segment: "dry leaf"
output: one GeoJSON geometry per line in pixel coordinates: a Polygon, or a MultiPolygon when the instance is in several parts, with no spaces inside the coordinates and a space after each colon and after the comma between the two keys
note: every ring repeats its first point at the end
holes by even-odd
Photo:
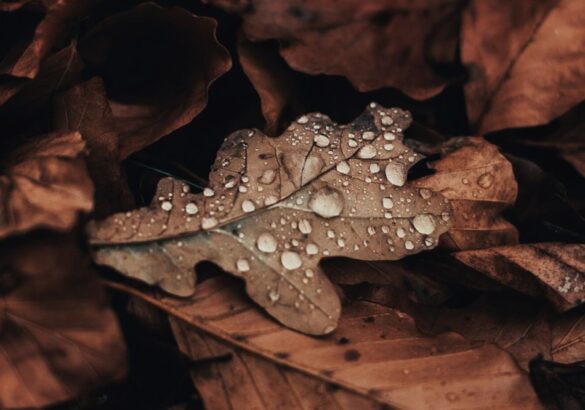
{"type": "Polygon", "coordinates": [[[276,318],[292,328],[315,334],[329,333],[334,329],[340,313],[338,295],[317,264],[322,257],[343,256],[369,260],[394,260],[436,246],[440,235],[449,228],[450,209],[445,199],[428,189],[417,189],[406,182],[408,169],[422,157],[402,144],[402,132],[411,122],[410,114],[399,109],[385,109],[373,103],[362,115],[349,125],[338,125],[322,114],[311,114],[301,117],[279,138],[269,139],[258,131],[242,130],[228,136],[218,154],[210,178],[210,186],[198,195],[188,193],[188,185],[171,179],[162,179],[151,206],[128,213],[115,215],[94,226],[90,233],[93,244],[97,246],[96,262],[113,267],[126,275],[154,284],[174,294],[185,296],[192,294],[194,287],[193,266],[201,261],[208,260],[245,279],[250,296],[276,318]]]}
{"type": "Polygon", "coordinates": [[[20,238],[4,240],[0,249],[0,379],[0,408],[44,408],[53,403],[71,399],[105,384],[117,381],[125,375],[125,352],[124,343],[114,315],[110,309],[88,258],[80,252],[78,235],[70,234],[39,233],[20,238]]]}
{"type": "Polygon", "coordinates": [[[546,0],[534,2],[520,2],[501,0],[488,2],[480,0],[470,2],[464,14],[462,32],[462,60],[471,70],[470,80],[465,86],[465,91],[468,115],[475,129],[482,134],[508,128],[533,126],[544,124],[561,115],[585,98],[585,3],[581,0],[546,0]]]}
{"type": "Polygon", "coordinates": [[[85,163],[81,156],[86,145],[78,132],[56,133],[38,137],[12,152],[4,162],[4,168],[0,173],[0,196],[3,200],[0,204],[0,239],[13,234],[26,232],[35,228],[49,228],[62,231],[69,230],[75,224],[78,214],[91,211],[93,204],[93,186],[85,167],[85,163]]]}
{"type": "Polygon", "coordinates": [[[535,243],[460,252],[454,254],[455,258],[473,268],[508,286],[535,296],[543,294],[560,310],[567,310],[581,304],[585,298],[585,244],[535,243]]]}
{"type": "Polygon", "coordinates": [[[125,12],[111,16],[99,23],[80,41],[80,53],[90,70],[103,77],[112,112],[120,137],[120,155],[122,159],[188,123],[206,107],[208,88],[215,80],[230,69],[231,63],[228,51],[217,41],[215,33],[217,24],[215,20],[207,17],[198,17],[179,7],[162,8],[153,3],[145,3],[125,12]],[[170,42],[174,47],[167,47],[170,42]]]}
{"type": "MultiPolygon", "coordinates": [[[[525,374],[521,372],[509,355],[492,345],[478,347],[453,332],[432,338],[424,337],[417,331],[413,321],[407,314],[372,303],[357,302],[345,307],[339,326],[335,333],[323,338],[316,338],[300,334],[285,328],[270,320],[244,298],[242,289],[234,285],[234,281],[225,277],[202,282],[193,299],[186,301],[168,297],[158,300],[128,288],[133,293],[146,299],[200,331],[218,338],[229,349],[236,348],[259,357],[255,361],[270,366],[276,364],[285,368],[284,373],[295,378],[295,386],[303,381],[303,375],[322,386],[327,383],[370,399],[382,405],[408,409],[429,408],[453,409],[496,408],[541,408],[525,374]]],[[[265,375],[255,372],[253,376],[248,373],[243,376],[246,383],[250,383],[250,377],[265,375]]],[[[226,374],[237,372],[237,366],[226,370],[226,374]]],[[[217,392],[219,400],[224,400],[225,392],[217,392]]],[[[205,391],[204,398],[214,393],[205,391]]],[[[230,377],[230,385],[236,382],[230,377]]]]}
{"type": "Polygon", "coordinates": [[[578,308],[564,314],[554,321],[552,328],[553,339],[551,352],[553,360],[562,363],[571,363],[585,360],[585,316],[583,308],[578,308]]]}
{"type": "MultiPolygon", "coordinates": [[[[297,0],[265,1],[244,1],[206,0],[230,12],[236,12],[242,16],[244,33],[252,41],[275,39],[280,42],[282,56],[293,69],[310,74],[344,75],[359,91],[368,91],[389,86],[398,88],[412,98],[425,99],[437,94],[445,87],[446,80],[434,70],[427,54],[437,39],[445,40],[436,36],[437,30],[441,24],[454,24],[452,19],[458,10],[459,2],[452,0],[430,0],[410,2],[391,0],[367,2],[357,0],[309,2],[297,0]]],[[[448,45],[455,46],[455,42],[448,41],[448,45]]]]}
{"type": "Polygon", "coordinates": [[[497,147],[478,137],[452,139],[443,147],[446,153],[441,159],[431,163],[431,168],[437,170],[435,174],[413,181],[416,186],[437,191],[450,200],[453,210],[453,226],[442,241],[451,249],[460,250],[480,248],[518,243],[518,233],[515,227],[501,217],[501,212],[515,203],[518,189],[511,164],[499,151],[497,147]]]}

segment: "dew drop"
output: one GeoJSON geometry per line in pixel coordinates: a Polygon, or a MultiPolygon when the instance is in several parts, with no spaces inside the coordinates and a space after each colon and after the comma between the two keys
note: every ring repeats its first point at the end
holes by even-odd
{"type": "Polygon", "coordinates": [[[214,190],[208,187],[203,190],[203,195],[206,197],[213,197],[215,194],[214,190]]]}
{"type": "Polygon", "coordinates": [[[400,238],[404,238],[406,235],[406,233],[404,229],[400,227],[396,229],[396,235],[400,238]]]}
{"type": "Polygon", "coordinates": [[[348,142],[348,146],[352,148],[354,148],[358,146],[358,145],[357,141],[356,141],[352,139],[351,138],[348,142]]]}
{"type": "Polygon", "coordinates": [[[362,138],[365,140],[373,140],[375,137],[375,133],[371,131],[367,131],[362,134],[362,138]]]}
{"type": "Polygon", "coordinates": [[[241,272],[246,272],[250,270],[250,266],[248,261],[247,260],[242,258],[237,260],[236,265],[237,270],[241,272]]]}
{"type": "Polygon", "coordinates": [[[432,194],[431,190],[425,188],[421,188],[419,191],[420,196],[424,199],[429,199],[432,195],[432,194]]]}
{"type": "Polygon", "coordinates": [[[298,224],[298,227],[301,233],[306,234],[310,234],[312,231],[312,226],[310,221],[306,219],[301,219],[298,224]]]}
{"type": "Polygon", "coordinates": [[[169,201],[163,201],[161,204],[161,209],[167,212],[171,211],[172,207],[173,209],[173,204],[169,201]]]}
{"type": "Polygon", "coordinates": [[[312,195],[308,202],[309,208],[318,215],[324,218],[332,218],[340,215],[344,206],[344,198],[340,192],[330,187],[323,187],[312,195]]]}
{"type": "Polygon", "coordinates": [[[309,278],[312,278],[314,275],[314,271],[311,269],[306,269],[305,272],[305,276],[309,278]]]}
{"type": "Polygon", "coordinates": [[[349,174],[350,172],[350,168],[349,164],[345,161],[341,161],[343,162],[338,163],[336,167],[336,170],[341,173],[344,174],[349,174]]]}
{"type": "Polygon", "coordinates": [[[257,239],[257,248],[261,251],[265,253],[272,253],[276,251],[277,247],[277,242],[275,238],[271,233],[265,232],[260,235],[257,239]]]}
{"type": "Polygon", "coordinates": [[[372,226],[369,226],[367,229],[368,234],[370,235],[374,235],[376,233],[376,229],[372,226]]]}
{"type": "Polygon", "coordinates": [[[338,246],[340,247],[344,247],[345,245],[345,240],[342,238],[338,238],[337,243],[338,246]]]}
{"type": "Polygon", "coordinates": [[[411,250],[414,249],[414,245],[412,241],[408,240],[406,241],[405,242],[405,247],[407,250],[411,250]]]}
{"type": "Polygon", "coordinates": [[[394,133],[390,132],[385,132],[383,135],[384,139],[388,141],[394,141],[396,137],[394,133]]]}
{"type": "Polygon", "coordinates": [[[492,186],[494,180],[494,176],[490,173],[483,173],[477,180],[477,184],[481,187],[485,189],[486,189],[492,186]]]}
{"type": "Polygon", "coordinates": [[[259,182],[265,185],[271,184],[274,181],[276,177],[276,171],[271,169],[267,169],[269,170],[265,170],[259,179],[259,182]]]}
{"type": "Polygon", "coordinates": [[[308,255],[314,255],[318,253],[319,249],[317,245],[312,243],[308,243],[306,247],[306,251],[308,255]]]}
{"type": "Polygon", "coordinates": [[[297,122],[300,124],[304,124],[308,123],[309,119],[307,116],[304,115],[299,118],[298,118],[297,122]]]}
{"type": "Polygon", "coordinates": [[[399,164],[389,163],[385,169],[385,174],[388,181],[393,185],[398,186],[402,186],[405,184],[407,175],[403,167],[399,164]]]}
{"type": "Polygon", "coordinates": [[[329,146],[330,143],[330,139],[326,136],[322,134],[316,134],[314,138],[314,143],[319,147],[323,148],[329,146]]]}
{"type": "Polygon", "coordinates": [[[392,199],[388,197],[384,197],[382,201],[383,208],[386,209],[392,209],[394,205],[393,201],[392,199]]]}
{"type": "Polygon", "coordinates": [[[357,154],[357,157],[361,159],[370,159],[375,157],[377,153],[377,152],[376,148],[372,145],[366,145],[360,149],[357,154]]]}
{"type": "Polygon", "coordinates": [[[429,237],[426,237],[424,240],[424,242],[425,246],[429,247],[433,245],[434,243],[433,239],[429,237]]]}
{"type": "Polygon", "coordinates": [[[279,293],[275,290],[271,290],[268,294],[268,296],[273,305],[275,303],[280,299],[280,297],[279,293]]]}
{"type": "Polygon", "coordinates": [[[216,218],[212,217],[203,217],[202,220],[201,225],[203,229],[210,229],[218,225],[218,221],[216,218]]]}
{"type": "Polygon", "coordinates": [[[369,169],[371,173],[378,173],[380,170],[380,166],[376,163],[372,163],[371,165],[370,163],[369,169]]]}
{"type": "Polygon", "coordinates": [[[241,206],[243,211],[247,213],[252,212],[255,210],[255,206],[253,202],[250,200],[244,200],[241,206]]]}
{"type": "Polygon", "coordinates": [[[299,254],[295,252],[291,251],[284,251],[281,255],[281,263],[284,268],[288,270],[293,270],[299,268],[302,264],[302,260],[299,254]]]}
{"type": "Polygon", "coordinates": [[[419,233],[428,235],[434,232],[436,226],[435,221],[433,216],[429,214],[421,214],[414,217],[413,222],[414,227],[419,233]]]}
{"type": "Polygon", "coordinates": [[[198,208],[196,204],[191,202],[185,205],[185,212],[190,215],[194,215],[198,213],[198,208]]]}
{"type": "Polygon", "coordinates": [[[264,203],[267,206],[275,204],[278,200],[279,199],[275,196],[272,195],[265,198],[264,203]]]}
{"type": "Polygon", "coordinates": [[[381,120],[381,123],[386,126],[392,125],[394,122],[392,118],[388,116],[383,116],[381,120]]]}

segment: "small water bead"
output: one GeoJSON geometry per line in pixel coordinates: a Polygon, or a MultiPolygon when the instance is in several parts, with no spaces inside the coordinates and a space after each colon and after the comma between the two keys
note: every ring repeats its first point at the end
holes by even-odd
{"type": "Polygon", "coordinates": [[[406,240],[404,245],[407,250],[411,250],[414,249],[414,245],[412,241],[408,240],[406,240]]]}
{"type": "Polygon", "coordinates": [[[236,265],[237,270],[241,272],[246,272],[250,270],[250,266],[248,261],[247,260],[242,258],[237,260],[236,265]]]}
{"type": "Polygon", "coordinates": [[[318,253],[319,251],[319,249],[317,245],[313,243],[309,243],[306,247],[306,251],[308,255],[314,255],[318,253]]]}
{"type": "Polygon", "coordinates": [[[202,220],[201,225],[203,229],[209,229],[213,228],[218,225],[218,220],[214,217],[203,217],[202,220]]]}
{"type": "Polygon", "coordinates": [[[312,231],[312,226],[310,221],[306,219],[301,219],[298,223],[298,227],[301,233],[306,234],[310,234],[312,231]]]}
{"type": "Polygon", "coordinates": [[[419,191],[419,195],[424,199],[429,199],[432,195],[432,191],[428,189],[424,188],[421,188],[419,191]]]}
{"type": "Polygon", "coordinates": [[[394,149],[394,145],[390,143],[386,144],[384,144],[384,149],[387,151],[392,151],[394,149]]]}
{"type": "Polygon", "coordinates": [[[314,143],[319,147],[323,148],[329,146],[330,143],[330,139],[326,136],[322,134],[316,134],[314,138],[314,143]]]}
{"type": "Polygon", "coordinates": [[[370,235],[374,235],[376,233],[376,229],[372,226],[369,226],[367,229],[368,234],[370,235]]]}
{"type": "Polygon", "coordinates": [[[275,238],[271,233],[265,232],[260,235],[257,239],[257,248],[261,251],[265,253],[272,253],[276,251],[277,247],[277,242],[275,238]]]}
{"type": "Polygon", "coordinates": [[[465,178],[463,178],[462,181],[462,183],[466,185],[469,184],[469,179],[465,178]]]}
{"type": "Polygon", "coordinates": [[[295,252],[291,251],[284,251],[281,255],[281,263],[284,268],[288,270],[293,270],[299,268],[302,264],[302,260],[299,254],[295,252]]]}
{"type": "Polygon", "coordinates": [[[391,117],[387,116],[383,116],[381,120],[381,123],[386,126],[392,125],[394,122],[394,121],[391,117]]]}
{"type": "Polygon", "coordinates": [[[394,204],[393,200],[389,197],[384,197],[382,201],[383,208],[386,209],[392,209],[394,205],[394,204]]]}
{"type": "Polygon", "coordinates": [[[227,181],[224,185],[225,188],[228,189],[233,188],[236,184],[236,180],[233,176],[229,176],[227,181]]]}
{"type": "Polygon", "coordinates": [[[402,186],[405,184],[407,176],[405,171],[403,167],[399,164],[389,163],[385,169],[385,174],[388,181],[393,185],[398,186],[402,186]]]}
{"type": "Polygon", "coordinates": [[[352,139],[351,138],[348,142],[348,146],[352,148],[354,148],[358,146],[358,145],[357,141],[356,141],[352,139]]]}
{"type": "Polygon", "coordinates": [[[275,303],[280,299],[280,297],[279,293],[275,290],[271,290],[268,294],[268,296],[273,305],[275,303]]]}
{"type": "Polygon", "coordinates": [[[248,189],[245,185],[239,185],[238,187],[238,191],[241,193],[245,193],[249,190],[248,189]]]}
{"type": "Polygon", "coordinates": [[[327,237],[331,239],[335,238],[335,232],[332,230],[328,230],[327,233],[327,237]]]}
{"type": "Polygon", "coordinates": [[[390,141],[394,141],[396,138],[395,134],[391,132],[384,132],[383,136],[385,140],[390,141]]]}
{"type": "Polygon", "coordinates": [[[344,198],[340,192],[330,187],[324,187],[313,194],[310,198],[308,204],[309,208],[318,215],[324,218],[332,218],[340,215],[344,206],[344,198]]]}
{"type": "Polygon", "coordinates": [[[194,215],[198,213],[198,208],[196,204],[191,202],[189,203],[187,203],[185,207],[185,212],[190,215],[194,215]]]}
{"type": "Polygon", "coordinates": [[[428,235],[434,232],[436,227],[435,221],[433,216],[429,214],[421,214],[414,217],[413,222],[414,227],[419,233],[428,235]]]}
{"type": "Polygon", "coordinates": [[[350,168],[349,164],[345,161],[341,161],[343,162],[338,163],[336,167],[336,170],[341,173],[344,174],[349,174],[350,172],[350,168]]]}
{"type": "Polygon", "coordinates": [[[371,173],[378,173],[380,170],[380,166],[376,163],[372,163],[371,165],[370,163],[369,169],[371,173]]]}
{"type": "Polygon", "coordinates": [[[255,205],[252,201],[248,200],[244,200],[241,206],[243,211],[247,213],[252,212],[256,209],[255,205]]]}
{"type": "Polygon", "coordinates": [[[311,269],[306,269],[305,271],[305,275],[307,278],[311,278],[314,277],[314,271],[311,269]]]}
{"type": "Polygon", "coordinates": [[[262,175],[259,179],[259,182],[265,185],[271,184],[275,179],[276,177],[276,171],[271,169],[267,170],[265,170],[262,175]]]}
{"type": "Polygon", "coordinates": [[[357,154],[357,157],[361,159],[369,159],[373,158],[377,155],[377,151],[375,147],[372,145],[366,145],[360,149],[357,154]]]}
{"type": "Polygon", "coordinates": [[[190,188],[189,186],[185,184],[185,185],[182,186],[182,189],[183,193],[188,193],[190,192],[190,188]]]}
{"type": "Polygon", "coordinates": [[[404,238],[406,236],[406,232],[402,227],[398,227],[396,231],[396,235],[400,238],[404,238]]]}
{"type": "Polygon", "coordinates": [[[173,206],[173,204],[169,201],[163,201],[161,204],[161,209],[164,211],[168,212],[172,210],[173,206]]]}
{"type": "Polygon", "coordinates": [[[338,246],[340,247],[344,247],[345,245],[345,240],[342,238],[338,238],[337,243],[338,246]]]}
{"type": "Polygon", "coordinates": [[[304,115],[302,116],[296,121],[300,124],[304,124],[308,123],[309,119],[307,116],[304,115]]]}
{"type": "Polygon", "coordinates": [[[492,174],[488,173],[483,173],[477,180],[477,184],[481,187],[485,189],[491,187],[494,181],[494,177],[492,174]]]}
{"type": "Polygon", "coordinates": [[[206,197],[213,197],[215,194],[214,190],[208,187],[206,187],[203,191],[203,195],[206,197]]]}
{"type": "Polygon", "coordinates": [[[375,133],[371,131],[367,131],[362,134],[362,138],[365,140],[373,140],[375,137],[375,133]]]}

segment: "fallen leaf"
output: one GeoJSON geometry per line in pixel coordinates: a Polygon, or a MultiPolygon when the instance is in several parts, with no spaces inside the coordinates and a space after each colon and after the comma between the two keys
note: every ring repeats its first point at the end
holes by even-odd
{"type": "MultiPolygon", "coordinates": [[[[338,329],[333,334],[320,338],[300,334],[283,327],[265,316],[243,296],[244,292],[231,278],[225,276],[203,282],[191,300],[164,297],[160,300],[123,285],[113,285],[122,290],[129,291],[159,307],[203,333],[216,339],[214,346],[224,346],[228,351],[235,348],[245,353],[223,364],[222,372],[229,386],[242,382],[248,384],[256,379],[264,389],[262,377],[277,381],[263,372],[251,371],[234,378],[239,368],[252,361],[244,362],[254,354],[253,361],[269,371],[280,365],[286,378],[295,378],[290,383],[295,388],[303,383],[319,385],[321,389],[331,384],[342,390],[346,397],[352,393],[379,403],[397,408],[439,408],[443,409],[466,408],[517,408],[521,405],[527,408],[540,408],[526,375],[520,370],[508,354],[492,345],[478,347],[456,334],[448,333],[431,338],[420,335],[409,315],[373,303],[357,302],[345,307],[338,329]]],[[[225,400],[226,392],[206,390],[203,394],[204,399],[215,394],[217,400],[225,400]]],[[[306,401],[318,400],[313,394],[306,401]]],[[[204,387],[211,389],[211,380],[204,387]]],[[[205,354],[204,350],[193,354],[205,354]]]]}
{"type": "Polygon", "coordinates": [[[0,196],[3,200],[0,204],[0,239],[17,233],[21,234],[36,228],[48,228],[65,232],[73,227],[79,214],[91,211],[93,206],[93,185],[87,173],[82,155],[85,147],[85,143],[78,132],[55,133],[33,139],[10,154],[3,162],[4,168],[0,173],[0,196]]]}
{"type": "Polygon", "coordinates": [[[229,53],[217,40],[215,33],[217,24],[215,20],[207,17],[198,17],[179,7],[163,8],[153,3],[145,3],[125,12],[108,17],[93,28],[80,42],[80,52],[90,71],[103,78],[113,116],[120,136],[120,158],[124,158],[188,123],[205,108],[207,103],[208,89],[215,80],[231,68],[229,53]]]}
{"type": "Polygon", "coordinates": [[[121,333],[114,315],[108,305],[89,258],[80,251],[79,238],[74,234],[45,233],[28,234],[24,237],[4,239],[0,248],[0,372],[0,407],[13,409],[22,408],[44,408],[48,405],[77,397],[105,384],[120,380],[125,374],[125,349],[121,333]]]}
{"type": "Polygon", "coordinates": [[[343,256],[369,260],[392,260],[436,246],[440,235],[449,228],[450,208],[445,199],[430,190],[414,188],[406,182],[408,169],[422,157],[402,144],[402,133],[411,122],[410,114],[397,108],[385,109],[373,103],[362,115],[348,125],[338,125],[322,114],[309,114],[301,117],[279,138],[269,138],[254,130],[237,131],[228,137],[219,152],[209,179],[211,185],[200,194],[190,194],[188,185],[172,179],[162,179],[151,205],[126,214],[117,214],[89,228],[91,240],[96,248],[96,261],[177,295],[188,296],[194,291],[193,266],[202,261],[209,260],[247,281],[247,289],[251,297],[277,319],[291,327],[309,333],[319,334],[333,331],[340,313],[338,295],[317,264],[324,257],[343,256]]]}
{"type": "Polygon", "coordinates": [[[518,233],[516,228],[501,216],[501,212],[515,203],[518,188],[511,163],[499,152],[498,148],[479,137],[469,137],[452,139],[444,145],[445,155],[430,165],[436,172],[432,175],[413,181],[415,186],[439,192],[451,201],[452,209],[453,226],[442,240],[448,248],[456,250],[483,248],[518,243],[518,233]]]}
{"type": "MultiPolygon", "coordinates": [[[[297,0],[275,1],[242,1],[206,0],[210,3],[242,16],[244,33],[252,41],[275,39],[280,42],[281,54],[293,69],[310,74],[344,75],[359,91],[369,91],[387,86],[396,87],[414,99],[425,99],[440,93],[447,81],[433,69],[428,53],[437,39],[444,40],[443,36],[435,36],[440,25],[455,25],[460,2],[452,0],[439,0],[408,2],[389,0],[370,2],[352,0],[311,3],[297,0]]],[[[456,42],[447,41],[453,48],[456,42]]]]}
{"type": "Polygon", "coordinates": [[[80,132],[83,138],[87,143],[89,150],[87,158],[88,169],[95,186],[95,199],[96,217],[102,217],[123,209],[130,209],[134,204],[123,170],[120,165],[121,160],[119,150],[120,136],[116,129],[112,113],[105,92],[102,79],[96,77],[86,82],[76,85],[58,97],[54,103],[55,109],[55,129],[80,132]]]}
{"type": "Polygon", "coordinates": [[[459,252],[455,253],[454,257],[469,266],[510,287],[533,296],[543,295],[561,311],[567,310],[579,305],[585,300],[585,244],[535,243],[459,252]]]}
{"type": "Polygon", "coordinates": [[[509,128],[534,126],[544,124],[563,114],[579,102],[585,99],[585,54],[581,52],[585,47],[585,4],[580,0],[549,0],[534,2],[511,2],[504,0],[489,2],[475,0],[470,2],[463,15],[461,54],[462,62],[471,69],[470,80],[464,85],[468,116],[476,131],[483,134],[509,128]]]}
{"type": "Polygon", "coordinates": [[[585,360],[585,317],[584,310],[582,307],[565,313],[555,320],[552,326],[553,337],[552,348],[552,357],[554,361],[566,364],[585,360]]]}

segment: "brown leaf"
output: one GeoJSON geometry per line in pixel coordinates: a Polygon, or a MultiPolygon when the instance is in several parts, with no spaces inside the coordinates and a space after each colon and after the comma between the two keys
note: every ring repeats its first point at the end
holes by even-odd
{"type": "Polygon", "coordinates": [[[90,175],[95,184],[95,197],[97,217],[108,215],[121,209],[127,209],[133,206],[134,202],[128,186],[123,170],[120,165],[121,160],[119,150],[120,136],[116,129],[112,113],[105,92],[102,79],[96,77],[86,82],[75,86],[55,100],[55,125],[57,129],[80,132],[83,138],[88,144],[89,152],[87,161],[90,175]]]}
{"type": "Polygon", "coordinates": [[[552,346],[552,357],[554,361],[562,363],[571,363],[585,360],[585,316],[583,308],[579,308],[565,313],[554,321],[552,328],[553,337],[552,346]]]}
{"type": "MultiPolygon", "coordinates": [[[[197,330],[220,340],[212,346],[226,346],[228,350],[236,348],[246,353],[220,365],[229,387],[241,380],[248,385],[255,380],[260,384],[259,389],[264,389],[262,376],[276,382],[284,377],[294,379],[290,383],[294,390],[304,383],[326,387],[325,383],[334,384],[347,397],[350,392],[376,402],[398,408],[439,408],[443,409],[506,408],[541,408],[527,378],[506,353],[492,345],[478,347],[453,332],[432,338],[424,337],[416,330],[413,320],[404,313],[368,302],[356,302],[346,307],[336,332],[325,337],[316,338],[300,334],[285,328],[270,320],[244,298],[242,290],[234,285],[231,278],[223,277],[202,282],[194,298],[189,301],[166,297],[160,300],[129,290],[191,325],[197,330]],[[284,368],[278,377],[269,377],[263,372],[237,373],[246,363],[264,365],[267,371],[277,370],[273,366],[278,365],[284,368]],[[254,363],[246,361],[253,354],[254,363]]],[[[214,394],[209,380],[203,395],[204,399],[214,394]]],[[[226,393],[215,390],[217,400],[224,400],[226,393]]],[[[313,393],[303,399],[309,402],[318,400],[313,393]]],[[[201,350],[192,353],[200,355],[207,353],[201,350]]]]}
{"type": "Polygon", "coordinates": [[[0,367],[0,408],[43,408],[53,403],[71,399],[105,384],[119,380],[125,373],[125,350],[123,340],[113,313],[109,308],[88,257],[84,256],[79,249],[79,238],[71,234],[39,233],[3,241],[0,253],[0,367]]]}
{"type": "MultiPolygon", "coordinates": [[[[452,20],[458,8],[458,2],[453,0],[439,0],[407,2],[394,0],[367,2],[357,0],[309,2],[297,0],[273,1],[243,1],[207,0],[222,8],[242,15],[244,32],[251,41],[273,39],[280,40],[281,54],[293,69],[311,74],[345,75],[359,91],[368,91],[389,86],[398,88],[412,98],[425,99],[437,94],[443,89],[446,83],[445,79],[432,68],[427,51],[432,48],[438,26],[445,24],[458,24],[452,20]]],[[[452,47],[456,44],[451,41],[447,41],[452,47]]]]}
{"type": "Polygon", "coordinates": [[[585,244],[540,243],[526,244],[460,252],[454,254],[455,258],[473,268],[510,287],[534,296],[544,294],[559,310],[567,310],[581,304],[585,297],[585,244]]]}
{"type": "Polygon", "coordinates": [[[124,158],[188,123],[206,107],[208,88],[215,80],[230,69],[231,63],[228,51],[217,41],[215,34],[216,21],[207,17],[198,17],[179,7],[162,8],[153,3],[146,3],[125,12],[111,16],[99,23],[80,41],[80,52],[90,69],[103,77],[112,112],[120,137],[120,158],[124,158]]]}
{"type": "Polygon", "coordinates": [[[3,200],[0,204],[0,239],[13,234],[26,232],[36,228],[49,228],[54,230],[65,231],[73,227],[79,214],[91,211],[93,204],[93,185],[87,173],[82,155],[85,145],[79,133],[72,132],[68,133],[56,133],[36,138],[13,152],[4,163],[4,168],[0,174],[0,196],[3,200]]]}
{"type": "Polygon", "coordinates": [[[414,185],[437,191],[450,200],[453,208],[453,226],[443,240],[447,247],[457,250],[480,248],[517,243],[518,233],[515,227],[501,217],[501,212],[512,205],[516,199],[518,189],[511,164],[499,151],[497,147],[478,137],[453,139],[444,146],[446,153],[442,158],[431,164],[431,168],[437,170],[435,174],[414,181],[414,185]]]}
{"type": "Polygon", "coordinates": [[[544,124],[561,115],[585,98],[585,55],[582,51],[585,46],[585,4],[580,0],[549,0],[534,2],[511,2],[504,0],[488,2],[476,0],[470,3],[464,14],[462,32],[462,61],[471,68],[471,79],[465,86],[468,115],[476,130],[482,134],[508,128],[533,126],[544,124]]]}
{"type": "Polygon", "coordinates": [[[298,330],[316,334],[328,333],[334,329],[340,312],[338,295],[317,264],[322,257],[343,256],[367,260],[396,259],[434,247],[440,235],[449,228],[449,206],[444,198],[427,189],[420,190],[406,183],[408,169],[422,157],[402,144],[402,132],[411,122],[410,114],[397,108],[385,109],[373,103],[362,115],[348,125],[338,125],[322,114],[311,114],[300,117],[281,137],[271,139],[255,130],[242,130],[228,136],[218,154],[210,178],[210,185],[201,195],[190,194],[188,185],[171,179],[162,179],[150,207],[111,217],[90,229],[98,263],[108,265],[131,277],[140,279],[177,295],[190,296],[194,288],[193,266],[204,260],[209,260],[247,281],[247,290],[252,298],[278,320],[298,330]]]}

